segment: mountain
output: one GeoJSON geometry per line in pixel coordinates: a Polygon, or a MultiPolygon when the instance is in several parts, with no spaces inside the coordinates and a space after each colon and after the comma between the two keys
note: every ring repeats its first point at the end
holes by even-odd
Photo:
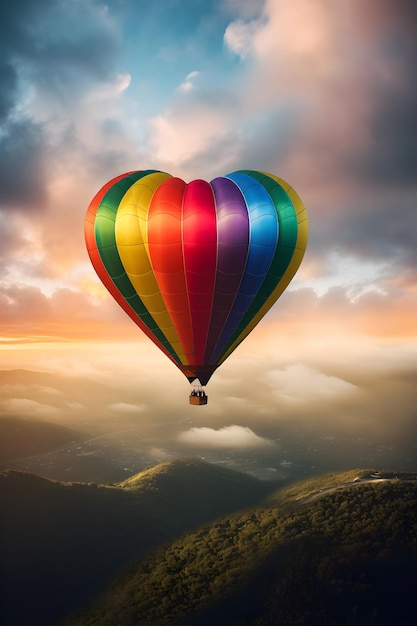
{"type": "Polygon", "coordinates": [[[94,446],[91,450],[88,446],[89,440],[96,443],[99,437],[90,439],[87,434],[64,426],[35,419],[26,419],[15,417],[0,417],[0,469],[13,469],[28,473],[41,473],[44,477],[58,480],[83,482],[87,476],[88,482],[111,482],[120,480],[127,474],[119,458],[120,456],[117,446],[113,448],[108,444],[104,447],[106,454],[96,454],[94,446]]]}
{"type": "Polygon", "coordinates": [[[32,626],[54,624],[67,612],[90,600],[124,567],[144,557],[147,553],[185,533],[217,518],[260,502],[275,486],[237,472],[198,461],[187,460],[167,463],[146,470],[119,484],[63,483],[12,470],[0,471],[0,498],[2,513],[0,517],[1,590],[0,607],[0,623],[4,626],[27,624],[32,626]]]}
{"type": "Polygon", "coordinates": [[[389,626],[393,624],[407,626],[417,623],[417,608],[414,595],[417,576],[417,474],[399,475],[359,471],[312,479],[277,492],[260,506],[224,518],[191,533],[160,549],[124,573],[89,611],[64,622],[68,626],[125,626],[206,626],[214,624],[228,626],[335,626],[389,626]]]}
{"type": "Polygon", "coordinates": [[[0,467],[8,467],[8,463],[15,459],[37,455],[50,451],[70,443],[81,439],[81,435],[75,431],[63,426],[38,420],[13,417],[0,417],[0,467]]]}
{"type": "Polygon", "coordinates": [[[156,465],[118,484],[63,483],[12,470],[0,471],[0,498],[2,506],[0,521],[1,560],[0,623],[4,626],[100,625],[191,626],[221,625],[298,626],[415,624],[417,614],[414,598],[417,562],[417,475],[373,472],[357,470],[309,479],[281,488],[222,467],[191,459],[156,465]]]}

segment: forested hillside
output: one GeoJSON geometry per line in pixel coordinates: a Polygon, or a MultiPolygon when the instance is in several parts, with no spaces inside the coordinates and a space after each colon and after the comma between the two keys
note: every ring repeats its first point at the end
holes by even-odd
{"type": "Polygon", "coordinates": [[[266,505],[224,519],[190,534],[130,569],[88,613],[70,620],[67,624],[106,626],[129,624],[199,626],[222,624],[229,626],[318,625],[410,625],[416,623],[417,611],[414,594],[417,571],[417,483],[413,474],[370,482],[354,481],[355,472],[309,482],[303,488],[301,483],[272,498],[266,505]]]}
{"type": "Polygon", "coordinates": [[[0,472],[0,551],[1,555],[0,622],[3,626],[39,625],[49,626],[82,603],[88,601],[106,585],[121,569],[163,544],[219,517],[258,503],[275,487],[270,483],[262,482],[243,474],[197,461],[187,460],[167,463],[151,468],[119,484],[105,485],[57,482],[29,474],[8,470],[0,472]]]}

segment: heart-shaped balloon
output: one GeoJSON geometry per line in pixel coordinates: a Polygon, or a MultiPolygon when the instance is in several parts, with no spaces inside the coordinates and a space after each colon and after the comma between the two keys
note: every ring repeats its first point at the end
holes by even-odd
{"type": "Polygon", "coordinates": [[[211,181],[195,180],[187,184],[182,180],[160,171],[148,170],[126,173],[111,180],[96,194],[88,209],[85,222],[85,237],[90,259],[99,277],[120,306],[160,349],[174,362],[190,381],[197,379],[205,386],[212,374],[252,330],[283,292],[295,274],[303,258],[308,238],[308,221],[306,211],[297,193],[283,180],[269,173],[246,170],[235,172],[211,181]]]}

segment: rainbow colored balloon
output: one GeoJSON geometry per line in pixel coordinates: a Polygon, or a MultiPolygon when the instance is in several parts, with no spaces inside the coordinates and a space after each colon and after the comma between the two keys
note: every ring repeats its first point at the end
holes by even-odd
{"type": "Polygon", "coordinates": [[[269,173],[246,170],[237,171],[211,181],[195,180],[187,184],[182,180],[160,171],[148,170],[126,173],[111,180],[96,194],[88,209],[85,222],[85,239],[90,259],[99,277],[120,306],[191,382],[197,378],[201,385],[206,385],[213,373],[253,329],[285,290],[302,262],[308,239],[308,220],[306,211],[297,193],[283,180],[269,173]]]}

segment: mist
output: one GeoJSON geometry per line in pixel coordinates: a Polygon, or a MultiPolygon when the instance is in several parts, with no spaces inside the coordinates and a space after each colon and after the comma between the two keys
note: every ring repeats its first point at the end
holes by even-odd
{"type": "MultiPolygon", "coordinates": [[[[287,478],[326,471],[357,467],[417,471],[416,421],[417,385],[416,347],[406,342],[389,343],[360,337],[345,343],[342,336],[331,338],[332,349],[323,350],[323,340],[311,339],[301,342],[281,341],[281,352],[272,351],[266,335],[261,333],[255,339],[249,338],[214,375],[206,389],[209,397],[208,406],[188,405],[189,384],[178,370],[147,341],[124,344],[107,343],[51,344],[14,347],[8,351],[7,369],[3,368],[0,379],[0,417],[45,422],[68,428],[76,434],[77,444],[55,451],[60,470],[55,476],[51,453],[47,466],[44,458],[16,461],[18,467],[53,477],[71,476],[71,469],[80,457],[105,460],[125,475],[159,462],[181,457],[200,457],[210,462],[223,463],[262,478],[287,478]]],[[[85,465],[85,480],[91,480],[97,477],[96,466],[92,476],[85,465]]]]}

